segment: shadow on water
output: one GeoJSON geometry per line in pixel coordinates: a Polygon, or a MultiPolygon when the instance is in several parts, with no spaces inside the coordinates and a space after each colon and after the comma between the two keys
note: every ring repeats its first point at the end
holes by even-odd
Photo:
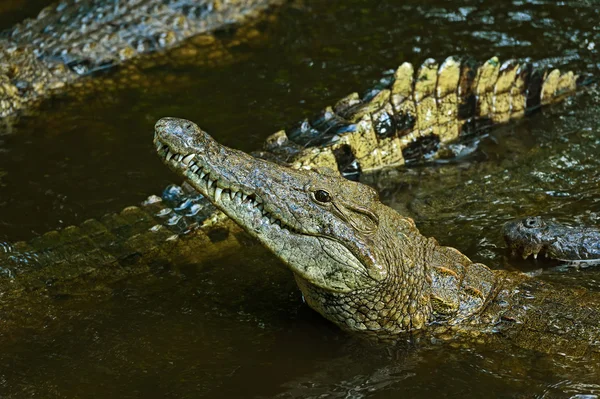
{"type": "MultiPolygon", "coordinates": [[[[267,135],[314,113],[354,90],[365,91],[382,76],[382,72],[404,61],[418,63],[428,57],[468,53],[482,59],[492,56],[525,58],[593,73],[598,68],[599,10],[592,2],[515,1],[505,2],[465,0],[460,2],[430,1],[307,1],[291,3],[269,27],[268,39],[256,46],[236,49],[238,60],[211,67],[142,68],[143,86],[133,84],[75,99],[68,97],[46,101],[40,115],[24,117],[12,130],[0,133],[0,241],[22,239],[138,203],[176,179],[157,159],[151,141],[153,123],[163,115],[180,116],[194,120],[223,143],[244,150],[255,150],[267,135]]],[[[235,397],[326,398],[445,397],[522,397],[565,398],[577,395],[600,395],[598,367],[560,356],[544,356],[510,347],[452,346],[419,341],[406,348],[365,344],[338,330],[305,307],[289,273],[259,246],[253,246],[217,261],[201,264],[173,264],[161,272],[139,277],[78,297],[57,299],[58,311],[42,331],[29,331],[0,350],[0,397],[235,397]]],[[[443,244],[456,246],[472,257],[496,268],[538,267],[506,258],[497,232],[502,221],[524,214],[541,212],[589,223],[598,223],[597,180],[599,150],[597,93],[591,93],[486,137],[474,155],[453,163],[412,169],[405,173],[405,183],[374,181],[389,204],[414,216],[425,234],[436,236],[443,244]]],[[[599,271],[547,272],[542,278],[600,291],[599,271]]],[[[115,81],[120,71],[99,78],[100,82],[115,81]]]]}

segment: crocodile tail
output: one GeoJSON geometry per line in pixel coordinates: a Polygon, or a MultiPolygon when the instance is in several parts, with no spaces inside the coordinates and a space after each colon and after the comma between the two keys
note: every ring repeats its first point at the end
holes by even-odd
{"type": "Polygon", "coordinates": [[[160,269],[164,265],[193,263],[223,254],[228,248],[239,246],[235,235],[241,231],[239,227],[228,221],[203,197],[192,189],[172,185],[167,188],[161,197],[151,196],[139,206],[128,207],[116,214],[109,214],[97,219],[90,219],[77,226],[70,226],[63,229],[46,233],[27,242],[22,241],[12,244],[0,243],[0,292],[4,292],[6,297],[20,287],[30,290],[36,287],[55,290],[76,285],[87,278],[92,278],[96,283],[107,284],[131,275],[160,269]]]}
{"type": "Polygon", "coordinates": [[[448,57],[442,64],[428,58],[417,71],[411,63],[404,63],[392,74],[381,80],[380,84],[361,98],[357,93],[353,93],[322,111],[316,118],[305,120],[287,131],[278,132],[267,140],[267,150],[297,169],[324,166],[336,169],[349,178],[357,177],[362,171],[412,163],[439,157],[444,145],[479,133],[491,126],[508,122],[533,113],[542,106],[558,102],[575,93],[580,88],[591,83],[591,79],[569,72],[562,73],[557,69],[536,68],[529,63],[510,60],[502,63],[495,57],[480,65],[472,60],[448,57]]]}
{"type": "Polygon", "coordinates": [[[48,318],[65,311],[57,299],[78,298],[83,292],[87,298],[92,291],[94,296],[113,292],[113,288],[126,279],[136,276],[143,276],[141,280],[145,282],[155,281],[154,276],[181,266],[198,264],[220,258],[240,247],[240,239],[245,239],[241,229],[234,222],[219,215],[199,194],[171,185],[161,197],[151,196],[139,206],[128,207],[118,213],[105,215],[101,218],[88,220],[81,224],[50,232],[29,241],[12,244],[0,244],[0,334],[4,340],[17,338],[26,330],[38,331],[48,328],[48,318]]]}

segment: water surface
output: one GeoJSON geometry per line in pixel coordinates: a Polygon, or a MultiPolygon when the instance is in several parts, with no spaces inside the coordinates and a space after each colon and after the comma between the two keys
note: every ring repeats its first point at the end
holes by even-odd
{"type": "MultiPolygon", "coordinates": [[[[417,64],[430,57],[471,54],[482,60],[497,54],[503,60],[515,57],[597,74],[600,10],[593,1],[402,1],[305,1],[286,5],[278,19],[265,28],[267,38],[258,45],[236,49],[234,60],[215,66],[156,67],[143,70],[143,81],[163,83],[165,74],[177,77],[167,84],[144,86],[127,85],[74,100],[67,97],[46,102],[40,115],[25,117],[13,129],[0,132],[0,241],[25,239],[135,204],[179,179],[163,167],[152,147],[152,125],[161,116],[177,116],[192,119],[225,144],[245,150],[257,149],[269,134],[316,112],[352,91],[364,92],[386,72],[406,60],[417,64]]],[[[600,393],[600,372],[597,365],[513,348],[433,346],[424,341],[396,347],[367,344],[336,329],[305,306],[289,272],[260,246],[253,246],[218,261],[177,264],[163,272],[137,277],[111,288],[109,293],[66,299],[45,330],[25,333],[16,344],[3,345],[0,357],[0,396],[7,397],[267,397],[294,398],[479,397],[597,397],[600,393]]],[[[600,216],[597,185],[600,154],[598,93],[591,92],[521,123],[502,129],[483,139],[475,153],[447,164],[428,165],[370,180],[390,205],[414,217],[422,231],[494,268],[539,268],[539,264],[508,259],[498,233],[502,221],[533,212],[596,225],[600,216]]],[[[540,277],[600,291],[600,273],[594,270],[576,271],[547,271],[540,277]]],[[[119,71],[100,78],[117,80],[119,71]]]]}

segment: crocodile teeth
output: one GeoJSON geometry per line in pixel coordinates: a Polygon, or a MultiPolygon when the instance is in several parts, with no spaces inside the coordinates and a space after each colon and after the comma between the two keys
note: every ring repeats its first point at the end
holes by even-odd
{"type": "Polygon", "coordinates": [[[203,179],[205,175],[207,174],[203,171],[202,170],[199,176],[200,179],[203,179]]]}
{"type": "Polygon", "coordinates": [[[193,165],[189,168],[193,171],[192,172],[196,173],[199,169],[200,168],[196,165],[193,165]]]}
{"type": "Polygon", "coordinates": [[[261,202],[257,207],[261,212],[264,210],[264,207],[261,202]]]}
{"type": "Polygon", "coordinates": [[[169,149],[166,156],[166,160],[168,161],[174,156],[174,152],[173,154],[169,149]]]}
{"type": "Polygon", "coordinates": [[[236,192],[234,196],[234,200],[237,204],[241,204],[242,202],[242,195],[240,191],[236,192]]]}
{"type": "Polygon", "coordinates": [[[182,158],[181,162],[182,162],[187,165],[189,165],[192,159],[194,158],[195,154],[191,154],[187,156],[182,158]]]}
{"type": "Polygon", "coordinates": [[[216,202],[220,202],[221,200],[221,196],[223,191],[224,190],[216,186],[215,191],[215,200],[216,202]]]}
{"type": "Polygon", "coordinates": [[[176,160],[179,162],[181,162],[183,157],[184,156],[180,154],[176,156],[176,160]]]}
{"type": "Polygon", "coordinates": [[[213,184],[216,183],[216,180],[212,180],[210,179],[208,180],[207,189],[210,189],[213,184]]]}
{"type": "Polygon", "coordinates": [[[243,193],[241,194],[242,202],[246,200],[248,197],[249,196],[245,194],[243,193]]]}

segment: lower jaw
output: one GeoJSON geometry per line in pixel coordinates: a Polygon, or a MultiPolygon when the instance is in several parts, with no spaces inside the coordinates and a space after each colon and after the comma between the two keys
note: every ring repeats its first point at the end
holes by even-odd
{"type": "MultiPolygon", "coordinates": [[[[255,205],[249,202],[243,202],[239,196],[235,196],[231,198],[230,192],[224,191],[221,195],[219,199],[215,198],[215,188],[214,186],[207,190],[205,182],[199,183],[192,180],[192,186],[203,195],[216,207],[223,212],[243,228],[251,232],[260,232],[267,234],[275,230],[285,230],[272,222],[255,209],[255,205]],[[199,188],[201,183],[205,187],[199,188]],[[206,192],[210,190],[210,195],[206,192]]],[[[190,171],[189,174],[194,173],[190,171]]]]}

